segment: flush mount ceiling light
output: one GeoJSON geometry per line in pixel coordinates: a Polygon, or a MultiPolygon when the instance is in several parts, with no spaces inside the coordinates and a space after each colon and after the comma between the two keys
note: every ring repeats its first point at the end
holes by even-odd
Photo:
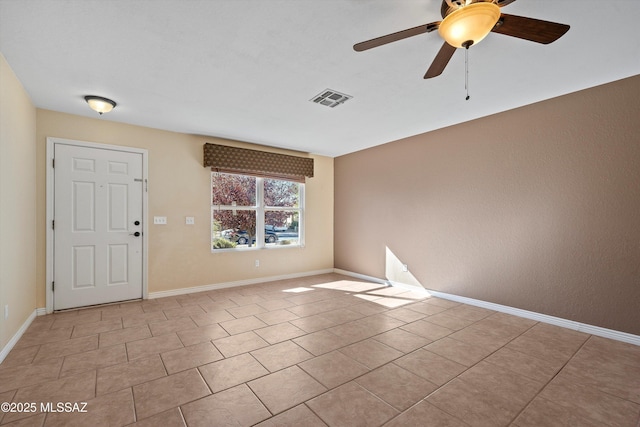
{"type": "Polygon", "coordinates": [[[501,14],[499,6],[493,3],[487,2],[480,2],[463,6],[447,15],[439,25],[438,30],[441,37],[450,45],[456,48],[468,47],[479,42],[487,36],[495,26],[501,14]]]}
{"type": "Polygon", "coordinates": [[[103,97],[90,95],[83,97],[90,107],[92,109],[97,112],[101,115],[109,112],[117,105],[115,101],[103,97]]]}

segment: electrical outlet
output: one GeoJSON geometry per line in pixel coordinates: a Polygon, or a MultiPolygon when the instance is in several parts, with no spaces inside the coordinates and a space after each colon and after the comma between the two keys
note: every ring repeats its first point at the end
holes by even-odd
{"type": "Polygon", "coordinates": [[[408,272],[408,266],[407,264],[403,264],[402,267],[402,271],[404,272],[408,272]]]}
{"type": "Polygon", "coordinates": [[[9,315],[9,306],[7,305],[5,305],[4,310],[4,318],[5,320],[8,319],[9,315]]]}
{"type": "Polygon", "coordinates": [[[154,224],[159,225],[166,225],[167,223],[167,217],[163,216],[154,216],[154,224]]]}
{"type": "Polygon", "coordinates": [[[188,225],[194,225],[195,223],[195,218],[193,217],[185,217],[185,224],[188,225]]]}
{"type": "Polygon", "coordinates": [[[260,262],[257,258],[255,261],[255,267],[259,267],[260,266],[260,262]]]}

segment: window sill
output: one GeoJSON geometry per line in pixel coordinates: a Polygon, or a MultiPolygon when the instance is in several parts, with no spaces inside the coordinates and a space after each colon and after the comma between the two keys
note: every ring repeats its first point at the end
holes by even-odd
{"type": "Polygon", "coordinates": [[[290,249],[295,248],[302,249],[306,246],[302,245],[272,245],[274,246],[256,247],[231,248],[219,249],[212,249],[211,253],[220,253],[241,252],[253,251],[266,250],[271,250],[290,249]]]}

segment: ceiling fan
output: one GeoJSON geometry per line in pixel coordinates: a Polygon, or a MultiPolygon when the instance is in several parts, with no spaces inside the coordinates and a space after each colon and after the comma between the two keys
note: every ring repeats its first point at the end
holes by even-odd
{"type": "Polygon", "coordinates": [[[442,0],[441,13],[443,20],[422,25],[355,44],[352,48],[359,52],[417,35],[438,30],[440,35],[445,41],[425,75],[425,79],[436,77],[442,73],[453,55],[457,48],[467,48],[481,41],[490,31],[535,42],[545,44],[551,43],[563,36],[570,29],[569,25],[501,13],[499,9],[517,0],[442,0]]]}

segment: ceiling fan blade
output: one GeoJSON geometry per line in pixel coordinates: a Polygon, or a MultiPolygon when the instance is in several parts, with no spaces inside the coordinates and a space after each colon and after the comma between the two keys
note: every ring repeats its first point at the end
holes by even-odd
{"type": "Polygon", "coordinates": [[[439,21],[438,21],[397,32],[358,43],[353,46],[354,50],[359,52],[400,40],[421,34],[433,31],[437,29],[440,23],[439,21]]]}
{"type": "Polygon", "coordinates": [[[503,7],[517,0],[499,0],[495,3],[500,7],[503,7]]]}
{"type": "Polygon", "coordinates": [[[445,42],[436,56],[434,60],[424,76],[424,79],[432,78],[438,76],[442,73],[456,50],[456,48],[452,46],[445,42]]]}
{"type": "Polygon", "coordinates": [[[506,14],[502,14],[492,32],[498,33],[523,39],[539,43],[546,44],[552,43],[561,37],[569,30],[570,26],[565,24],[556,23],[537,19],[506,14]]]}

